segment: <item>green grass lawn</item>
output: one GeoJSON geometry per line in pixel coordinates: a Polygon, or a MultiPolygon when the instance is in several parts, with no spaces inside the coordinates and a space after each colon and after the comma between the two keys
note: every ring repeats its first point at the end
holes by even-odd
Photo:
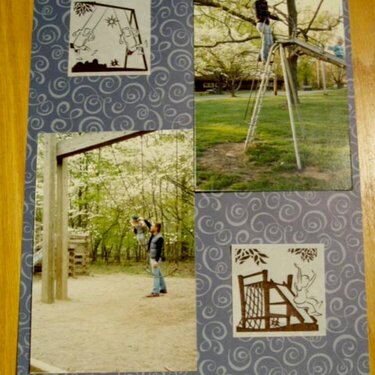
{"type": "Polygon", "coordinates": [[[209,98],[205,97],[196,99],[196,182],[198,190],[262,191],[266,190],[347,190],[351,188],[351,166],[349,140],[349,126],[347,96],[347,90],[335,90],[325,96],[321,92],[311,93],[300,93],[301,103],[295,113],[301,160],[303,167],[302,172],[297,169],[287,104],[285,96],[265,96],[254,140],[247,150],[243,152],[248,126],[248,119],[244,119],[248,98],[242,96],[237,98],[222,97],[209,98]]]}

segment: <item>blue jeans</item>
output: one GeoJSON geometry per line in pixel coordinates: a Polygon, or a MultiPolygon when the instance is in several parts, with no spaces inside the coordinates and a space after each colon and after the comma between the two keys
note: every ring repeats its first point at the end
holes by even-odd
{"type": "Polygon", "coordinates": [[[163,276],[161,272],[160,266],[158,264],[156,267],[152,267],[152,263],[151,266],[151,268],[153,276],[153,288],[152,293],[154,293],[159,294],[161,290],[166,290],[166,284],[163,276]]]}
{"type": "Polygon", "coordinates": [[[273,39],[271,27],[265,23],[259,23],[261,22],[257,23],[256,27],[258,31],[261,35],[262,37],[261,58],[262,62],[266,63],[270,49],[273,44],[273,39]]]}

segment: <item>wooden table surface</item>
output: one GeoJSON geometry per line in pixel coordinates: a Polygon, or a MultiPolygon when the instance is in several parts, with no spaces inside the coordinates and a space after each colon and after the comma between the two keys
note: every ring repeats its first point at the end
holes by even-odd
{"type": "MultiPolygon", "coordinates": [[[[32,0],[0,0],[0,75],[0,121],[0,217],[1,221],[0,246],[0,375],[15,375],[18,311],[20,258],[22,231],[23,198],[27,111],[32,21],[32,0]]],[[[354,63],[356,103],[361,172],[366,265],[366,282],[368,305],[371,367],[375,375],[375,277],[371,271],[375,271],[375,119],[375,3],[371,0],[349,0],[350,5],[354,63]]]]}

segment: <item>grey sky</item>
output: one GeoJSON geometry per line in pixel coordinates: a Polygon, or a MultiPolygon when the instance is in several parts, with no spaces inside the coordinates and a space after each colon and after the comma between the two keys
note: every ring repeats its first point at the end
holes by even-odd
{"type": "MultiPolygon", "coordinates": [[[[328,11],[334,15],[342,15],[342,11],[343,7],[342,4],[342,0],[324,0],[322,5],[321,7],[321,11],[328,11]]],[[[296,0],[297,8],[300,11],[304,10],[304,8],[310,8],[313,10],[317,8],[320,2],[320,0],[296,0]]],[[[278,4],[282,1],[278,0],[266,0],[268,1],[268,4],[271,8],[274,4],[278,4]]],[[[284,8],[281,5],[280,9],[284,8]]],[[[285,7],[286,9],[286,4],[285,7]]]]}
{"type": "MultiPolygon", "coordinates": [[[[323,10],[329,11],[334,14],[342,14],[342,0],[325,0],[321,8],[323,10]]],[[[312,9],[316,9],[320,2],[320,0],[297,0],[297,3],[298,9],[302,9],[307,6],[311,7],[312,9]]],[[[269,5],[272,5],[279,2],[279,0],[268,0],[269,5]]]]}
{"type": "MultiPolygon", "coordinates": [[[[322,9],[327,10],[329,10],[335,13],[340,12],[341,14],[342,10],[342,0],[325,0],[322,5],[322,9]]],[[[303,4],[311,6],[315,9],[317,7],[320,1],[318,0],[298,0],[297,3],[299,6],[303,6],[303,4]]]]}
{"type": "MultiPolygon", "coordinates": [[[[342,0],[324,0],[320,11],[328,11],[334,16],[342,16],[343,11],[342,0]]],[[[311,8],[312,10],[316,10],[321,0],[296,0],[298,10],[301,11],[307,8],[311,8]]],[[[342,25],[338,26],[333,32],[328,32],[332,39],[336,39],[337,36],[344,36],[344,30],[342,25]]],[[[268,0],[268,4],[272,7],[272,5],[280,2],[280,0],[268,0]]],[[[281,9],[283,8],[278,8],[281,9]]]]}

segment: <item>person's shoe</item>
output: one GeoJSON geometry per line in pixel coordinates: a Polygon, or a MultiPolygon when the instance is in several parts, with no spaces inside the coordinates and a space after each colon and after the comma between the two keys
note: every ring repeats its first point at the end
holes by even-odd
{"type": "Polygon", "coordinates": [[[160,296],[159,293],[152,293],[146,296],[147,298],[158,297],[160,296]]]}
{"type": "Polygon", "coordinates": [[[166,289],[162,289],[161,291],[160,289],[160,293],[165,294],[167,294],[167,290],[166,289]]]}

